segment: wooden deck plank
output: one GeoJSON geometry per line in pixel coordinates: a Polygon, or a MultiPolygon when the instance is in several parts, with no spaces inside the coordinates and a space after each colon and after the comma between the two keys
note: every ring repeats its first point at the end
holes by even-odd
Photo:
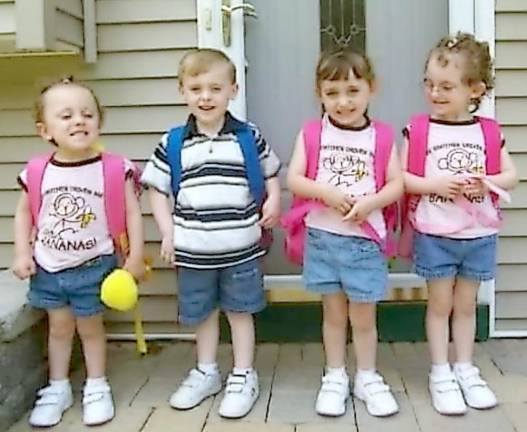
{"type": "Polygon", "coordinates": [[[518,432],[523,431],[527,431],[527,411],[525,403],[503,403],[501,406],[504,411],[518,432]]]}
{"type": "Polygon", "coordinates": [[[320,386],[320,381],[324,365],[324,356],[321,344],[289,344],[281,345],[272,390],[272,396],[269,408],[268,420],[277,423],[302,424],[309,423],[332,424],[336,425],[345,424],[349,426],[355,424],[351,398],[348,399],[346,415],[336,418],[322,417],[315,412],[315,399],[320,386]]]}
{"type": "MultiPolygon", "coordinates": [[[[347,414],[339,418],[324,418],[315,413],[314,404],[324,363],[322,344],[264,344],[257,347],[255,364],[260,376],[261,396],[253,410],[245,419],[234,421],[222,419],[216,414],[220,397],[209,399],[193,410],[179,411],[170,408],[166,400],[186,373],[195,364],[194,343],[169,343],[151,344],[152,353],[144,357],[137,356],[133,343],[111,343],[108,347],[108,374],[113,390],[116,407],[116,419],[96,430],[103,432],[157,432],[178,429],[187,432],[267,432],[373,432],[390,430],[394,432],[513,432],[527,431],[527,376],[516,363],[524,361],[527,354],[527,340],[517,341],[491,341],[475,345],[475,361],[492,388],[496,391],[500,405],[494,409],[486,411],[469,410],[467,415],[460,417],[441,416],[432,409],[427,387],[429,362],[425,343],[380,344],[378,352],[378,368],[392,387],[401,409],[397,415],[384,419],[370,417],[361,401],[349,399],[347,414]]],[[[69,432],[93,430],[82,425],[81,391],[84,379],[84,370],[82,366],[71,377],[76,402],[57,427],[42,431],[69,432]]],[[[230,345],[220,345],[218,359],[223,375],[232,368],[232,349],[230,345]]],[[[30,430],[26,415],[8,432],[26,432],[30,430]]],[[[351,378],[354,372],[353,344],[348,346],[348,367],[351,378]]]]}
{"type": "Polygon", "coordinates": [[[400,409],[399,413],[386,418],[380,418],[369,415],[363,402],[354,398],[354,404],[356,415],[358,432],[384,432],[388,431],[421,432],[412,405],[404,392],[396,392],[395,396],[399,405],[400,409]]]}
{"type": "MultiPolygon", "coordinates": [[[[497,367],[486,350],[482,346],[477,344],[475,347],[475,364],[479,367],[484,378],[495,392],[499,401],[503,403],[518,403],[527,402],[527,376],[515,373],[507,373],[503,374],[501,370],[497,367]]],[[[494,355],[499,355],[501,350],[497,349],[494,355]]]]}
{"type": "Polygon", "coordinates": [[[163,345],[160,352],[147,356],[152,358],[151,366],[147,372],[147,378],[143,386],[131,402],[132,406],[145,406],[154,407],[168,405],[168,400],[170,396],[177,388],[189,370],[193,367],[195,362],[193,353],[194,349],[194,343],[175,343],[177,344],[163,345]]]}
{"type": "Polygon", "coordinates": [[[463,416],[445,416],[437,413],[429,402],[414,403],[414,408],[419,426],[422,432],[497,432],[517,432],[503,410],[499,407],[486,411],[478,411],[469,409],[468,413],[463,416]]]}

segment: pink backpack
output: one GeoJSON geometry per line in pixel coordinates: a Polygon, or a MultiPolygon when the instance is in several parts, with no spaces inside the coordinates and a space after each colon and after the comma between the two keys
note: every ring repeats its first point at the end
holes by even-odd
{"type": "MultiPolygon", "coordinates": [[[[285,251],[289,260],[296,264],[301,265],[303,261],[305,233],[306,228],[304,218],[313,209],[325,206],[317,201],[302,198],[295,196],[289,211],[281,218],[281,224],[285,231],[285,251]]],[[[376,136],[374,166],[376,188],[377,192],[384,186],[386,178],[386,171],[391,154],[393,143],[393,132],[390,126],[377,121],[372,121],[376,136]]],[[[303,128],[303,135],[307,165],[306,170],[306,177],[315,180],[317,175],[319,160],[322,123],[320,119],[307,121],[303,128]]],[[[386,223],[387,235],[385,240],[381,239],[377,232],[370,223],[364,222],[360,225],[362,230],[373,240],[380,244],[386,256],[392,256],[396,250],[393,235],[397,224],[398,210],[397,203],[383,208],[383,215],[386,223]]]]}
{"type": "MultiPolygon", "coordinates": [[[[113,239],[116,250],[122,258],[128,253],[128,244],[126,224],[125,185],[126,177],[124,157],[103,151],[102,156],[104,183],[104,200],[106,217],[110,233],[113,239]]],[[[28,197],[31,211],[33,227],[36,227],[41,204],[41,190],[44,173],[47,165],[51,159],[52,153],[38,156],[30,160],[27,165],[27,181],[28,197]]],[[[139,183],[139,171],[134,169],[134,182],[138,187],[139,183]]]]}
{"type": "MultiPolygon", "coordinates": [[[[408,149],[407,172],[421,177],[425,177],[426,156],[430,119],[429,114],[419,114],[411,118],[408,142],[408,149]]],[[[493,175],[499,173],[501,168],[501,135],[499,125],[494,119],[483,117],[478,117],[484,137],[486,157],[486,175],[493,175]]],[[[411,259],[413,251],[413,230],[412,220],[420,199],[420,195],[405,194],[401,204],[401,234],[399,240],[399,256],[411,259]]],[[[472,212],[468,200],[460,199],[458,204],[467,210],[467,212],[472,212]]],[[[495,207],[499,210],[498,197],[497,193],[491,191],[491,198],[495,207]]],[[[486,221],[489,225],[493,225],[496,221],[486,221]]],[[[473,216],[484,217],[478,214],[473,216]]]]}

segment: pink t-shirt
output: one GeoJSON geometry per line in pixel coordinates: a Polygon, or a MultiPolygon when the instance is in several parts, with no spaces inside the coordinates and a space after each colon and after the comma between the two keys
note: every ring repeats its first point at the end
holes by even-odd
{"type": "MultiPolygon", "coordinates": [[[[486,160],[484,136],[480,125],[477,120],[458,123],[449,123],[431,119],[430,123],[425,170],[426,176],[431,177],[451,175],[460,176],[486,176],[486,160]]],[[[421,196],[416,210],[414,223],[416,230],[423,233],[453,238],[474,238],[491,235],[498,232],[497,228],[483,225],[478,218],[472,217],[466,208],[435,194],[421,196]]],[[[472,212],[482,212],[491,219],[498,219],[497,211],[493,205],[490,194],[479,197],[463,197],[472,212]]]]}
{"type": "MultiPolygon", "coordinates": [[[[101,156],[80,162],[67,163],[51,160],[46,168],[42,183],[42,202],[37,225],[37,235],[34,247],[34,257],[39,266],[50,272],[54,272],[75,267],[100,255],[111,254],[115,251],[108,227],[104,204],[104,191],[103,170],[101,156]]],[[[27,172],[25,168],[18,177],[23,188],[27,191],[27,172]]],[[[131,172],[133,165],[126,159],[127,172],[131,172]]]]}
{"type": "MultiPolygon", "coordinates": [[[[376,193],[376,187],[374,173],[375,130],[369,122],[364,128],[350,129],[344,129],[334,126],[326,114],[322,120],[321,144],[318,169],[316,181],[333,185],[350,195],[357,197],[376,193]]],[[[321,208],[310,212],[306,218],[306,226],[342,235],[370,238],[356,223],[342,220],[343,215],[331,208],[321,208]]],[[[368,216],[368,221],[383,239],[386,235],[386,229],[384,219],[381,210],[375,210],[368,216]]]]}

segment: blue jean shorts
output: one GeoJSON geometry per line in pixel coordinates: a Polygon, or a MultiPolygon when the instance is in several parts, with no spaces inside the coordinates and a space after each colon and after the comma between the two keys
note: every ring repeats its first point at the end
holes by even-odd
{"type": "Polygon", "coordinates": [[[416,232],[414,238],[414,269],[417,274],[428,280],[440,278],[454,278],[458,276],[467,279],[479,282],[494,279],[496,271],[496,257],[497,235],[493,235],[470,239],[454,239],[424,234],[416,232]]]}
{"type": "Polygon", "coordinates": [[[262,265],[260,257],[250,261],[224,268],[206,270],[178,267],[178,292],[179,320],[182,324],[192,326],[197,325],[204,321],[214,310],[219,309],[226,312],[255,313],[265,309],[266,302],[264,293],[262,265]]]}
{"type": "Polygon", "coordinates": [[[373,303],[385,299],[387,288],[388,269],[386,260],[378,244],[371,240],[365,238],[340,235],[309,227],[306,233],[306,245],[304,255],[303,280],[307,290],[322,294],[331,294],[344,291],[350,301],[361,303],[373,303]]]}
{"type": "Polygon", "coordinates": [[[115,255],[102,255],[86,262],[79,266],[52,273],[48,272],[37,265],[37,270],[30,280],[30,288],[28,294],[28,300],[30,305],[37,308],[49,310],[69,306],[76,317],[85,317],[95,315],[102,312],[105,308],[100,299],[101,284],[105,277],[117,267],[117,259],[115,255]]]}

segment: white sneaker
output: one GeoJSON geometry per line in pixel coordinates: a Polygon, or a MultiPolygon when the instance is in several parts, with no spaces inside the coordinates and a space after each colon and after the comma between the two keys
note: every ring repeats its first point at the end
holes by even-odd
{"type": "Polygon", "coordinates": [[[316,401],[315,409],[318,414],[326,416],[340,416],[344,414],[346,410],[346,402],[350,394],[349,378],[346,372],[328,372],[322,378],[322,382],[316,401]]]}
{"type": "Polygon", "coordinates": [[[83,420],[84,424],[90,426],[103,424],[113,419],[115,412],[110,386],[106,383],[85,386],[83,390],[83,420]]]}
{"type": "Polygon", "coordinates": [[[474,366],[461,370],[454,368],[454,372],[466,402],[470,407],[478,409],[488,409],[497,405],[497,401],[496,397],[485,381],[481,378],[479,369],[474,366]]]}
{"type": "Polygon", "coordinates": [[[247,374],[229,374],[226,384],[225,393],[220,405],[219,410],[220,416],[228,418],[240,418],[248,414],[254,405],[259,395],[258,377],[256,371],[253,370],[247,374]]]}
{"type": "Polygon", "coordinates": [[[365,402],[368,413],[373,416],[384,417],[392,415],[398,412],[399,408],[397,403],[387,384],[385,384],[382,376],[376,372],[371,373],[357,373],[355,377],[354,388],[353,392],[355,397],[365,402]]]}
{"type": "Polygon", "coordinates": [[[169,404],[174,408],[182,410],[190,409],[198,405],[207,398],[220,392],[221,390],[221,377],[218,370],[213,374],[208,374],[196,368],[190,371],[177,390],[170,396],[169,404]]]}
{"type": "Polygon", "coordinates": [[[64,386],[50,385],[38,391],[38,398],[32,411],[29,420],[30,425],[37,427],[48,427],[53,426],[59,423],[62,417],[63,413],[73,405],[73,400],[71,386],[68,384],[64,386]]]}
{"type": "Polygon", "coordinates": [[[455,376],[452,372],[451,372],[437,376],[430,375],[429,380],[429,389],[432,399],[432,403],[434,408],[438,413],[446,415],[461,415],[467,413],[467,407],[464,400],[459,386],[455,376]]]}

